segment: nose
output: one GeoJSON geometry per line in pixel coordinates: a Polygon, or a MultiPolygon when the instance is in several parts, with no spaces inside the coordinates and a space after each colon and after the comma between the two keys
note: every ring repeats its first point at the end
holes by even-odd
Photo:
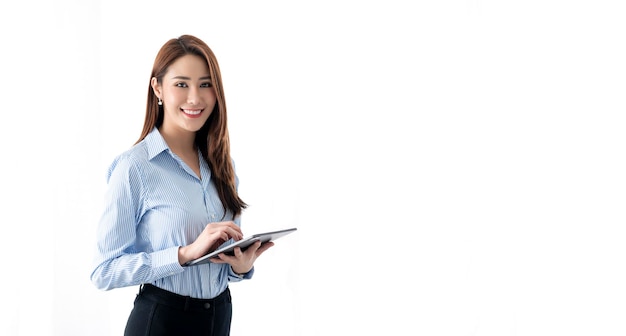
{"type": "Polygon", "coordinates": [[[191,105],[196,105],[194,104],[198,103],[199,97],[199,93],[198,88],[192,87],[191,87],[189,91],[187,99],[187,103],[191,105]]]}

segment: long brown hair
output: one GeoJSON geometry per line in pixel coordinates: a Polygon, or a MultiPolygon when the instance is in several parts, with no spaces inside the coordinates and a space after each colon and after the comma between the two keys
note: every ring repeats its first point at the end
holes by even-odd
{"type": "MultiPolygon", "coordinates": [[[[156,56],[150,78],[155,77],[160,84],[170,65],[180,57],[190,54],[203,58],[207,63],[209,69],[211,80],[217,99],[214,109],[204,125],[196,132],[195,144],[200,150],[211,170],[212,177],[225,211],[230,210],[234,216],[239,215],[247,206],[238,195],[236,187],[235,172],[230,156],[230,145],[227,124],[227,112],[220,70],[216,57],[206,43],[196,37],[189,35],[184,35],[171,39],[163,45],[156,56]]],[[[151,132],[154,127],[160,127],[163,122],[163,107],[158,105],[157,100],[149,81],[148,89],[146,115],[142,132],[137,143],[141,141],[151,132]]]]}

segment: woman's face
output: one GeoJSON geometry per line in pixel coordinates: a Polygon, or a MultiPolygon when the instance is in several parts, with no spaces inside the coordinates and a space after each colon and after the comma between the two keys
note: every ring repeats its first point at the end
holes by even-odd
{"type": "Polygon", "coordinates": [[[202,57],[194,55],[184,55],[171,64],[164,76],[161,83],[157,82],[156,78],[152,78],[152,86],[155,93],[163,102],[164,117],[162,128],[165,132],[171,133],[190,132],[196,132],[202,127],[210,115],[216,103],[216,96],[210,76],[208,67],[202,57]]]}

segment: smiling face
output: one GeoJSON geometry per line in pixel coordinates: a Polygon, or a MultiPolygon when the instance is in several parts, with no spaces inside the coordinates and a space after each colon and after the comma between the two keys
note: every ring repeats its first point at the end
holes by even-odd
{"type": "Polygon", "coordinates": [[[179,58],[169,66],[160,83],[153,77],[151,83],[155,94],[163,101],[163,108],[164,114],[161,128],[164,133],[175,134],[195,133],[204,125],[211,113],[216,103],[216,96],[209,73],[209,69],[204,59],[195,55],[188,54],[179,58]]]}

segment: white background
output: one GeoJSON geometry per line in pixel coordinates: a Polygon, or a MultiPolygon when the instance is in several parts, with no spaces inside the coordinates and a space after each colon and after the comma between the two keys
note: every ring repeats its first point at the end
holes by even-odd
{"type": "Polygon", "coordinates": [[[96,226],[103,204],[105,170],[113,156],[129,147],[140,136],[151,67],[158,49],[166,40],[189,32],[208,42],[220,61],[228,107],[233,156],[236,161],[243,199],[251,205],[243,217],[244,234],[295,226],[300,230],[283,239],[258,262],[254,280],[231,285],[234,303],[233,335],[550,335],[626,335],[625,207],[626,7],[622,1],[519,1],[493,0],[381,1],[61,1],[4,2],[0,7],[0,70],[1,222],[0,335],[121,335],[137,288],[98,291],[89,281],[96,226]]]}

